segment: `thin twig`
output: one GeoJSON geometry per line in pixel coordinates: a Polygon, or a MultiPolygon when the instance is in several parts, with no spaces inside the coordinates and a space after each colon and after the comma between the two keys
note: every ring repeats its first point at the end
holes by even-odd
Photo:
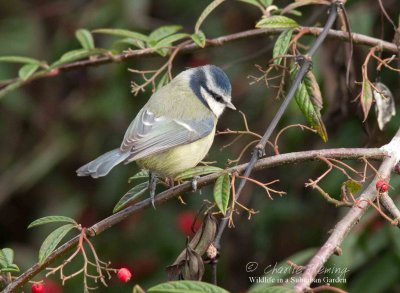
{"type": "MultiPolygon", "coordinates": [[[[16,78],[0,81],[0,90],[6,91],[0,95],[0,99],[10,92],[35,80],[54,77],[64,72],[80,69],[87,67],[103,65],[103,64],[123,62],[130,59],[138,57],[153,56],[158,55],[153,48],[146,48],[145,49],[133,50],[112,56],[108,55],[95,58],[90,58],[85,60],[77,61],[62,65],[50,71],[40,71],[34,74],[25,81],[16,78]]],[[[221,46],[227,43],[239,40],[256,37],[264,35],[264,36],[280,34],[284,29],[254,29],[215,38],[207,40],[205,47],[214,47],[221,46]]],[[[351,38],[355,44],[363,45],[373,47],[380,45],[381,50],[398,54],[398,47],[393,43],[361,34],[351,33],[351,38]]],[[[329,29],[328,33],[328,37],[349,42],[350,38],[349,33],[341,31],[329,29]]],[[[315,27],[303,27],[299,29],[307,30],[307,34],[318,36],[325,30],[323,28],[315,27]]],[[[191,43],[182,48],[181,52],[190,52],[198,49],[197,44],[191,43]]],[[[173,46],[170,48],[177,48],[173,46]]]]}

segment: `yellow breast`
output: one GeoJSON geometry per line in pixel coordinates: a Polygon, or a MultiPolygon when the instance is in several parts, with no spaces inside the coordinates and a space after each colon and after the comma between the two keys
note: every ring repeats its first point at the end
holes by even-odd
{"type": "Polygon", "coordinates": [[[207,154],[213,142],[215,133],[215,126],[213,131],[207,136],[192,143],[179,146],[161,153],[143,158],[136,161],[141,168],[149,170],[163,177],[173,177],[180,173],[196,166],[207,154]]]}

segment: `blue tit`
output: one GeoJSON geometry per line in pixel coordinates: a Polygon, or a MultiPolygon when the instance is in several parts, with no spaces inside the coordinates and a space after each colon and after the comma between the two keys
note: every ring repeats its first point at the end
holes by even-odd
{"type": "Polygon", "coordinates": [[[113,167],[122,162],[127,163],[134,161],[141,167],[160,177],[173,177],[182,172],[194,167],[205,157],[213,143],[217,121],[226,107],[235,110],[235,106],[231,103],[231,84],[226,74],[218,67],[211,64],[182,71],[169,83],[153,94],[128,127],[120,147],[104,154],[80,168],[76,171],[79,176],[89,176],[96,178],[107,175],[113,167]]]}

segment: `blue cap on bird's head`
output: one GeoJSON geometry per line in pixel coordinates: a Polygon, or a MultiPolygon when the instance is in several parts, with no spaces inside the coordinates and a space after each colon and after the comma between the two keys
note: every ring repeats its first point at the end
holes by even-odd
{"type": "Polygon", "coordinates": [[[190,75],[189,79],[190,87],[197,97],[218,117],[222,114],[223,110],[227,107],[231,109],[236,110],[235,106],[231,103],[231,85],[228,77],[222,69],[214,65],[206,65],[187,70],[190,75]]]}

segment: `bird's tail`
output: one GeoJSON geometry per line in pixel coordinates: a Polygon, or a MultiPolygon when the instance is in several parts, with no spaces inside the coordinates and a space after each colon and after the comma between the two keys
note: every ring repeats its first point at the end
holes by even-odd
{"type": "Polygon", "coordinates": [[[76,171],[78,176],[90,176],[96,178],[104,176],[108,174],[112,168],[123,161],[129,157],[130,153],[128,152],[123,152],[119,149],[115,149],[104,154],[92,161],[81,167],[76,171]]]}

